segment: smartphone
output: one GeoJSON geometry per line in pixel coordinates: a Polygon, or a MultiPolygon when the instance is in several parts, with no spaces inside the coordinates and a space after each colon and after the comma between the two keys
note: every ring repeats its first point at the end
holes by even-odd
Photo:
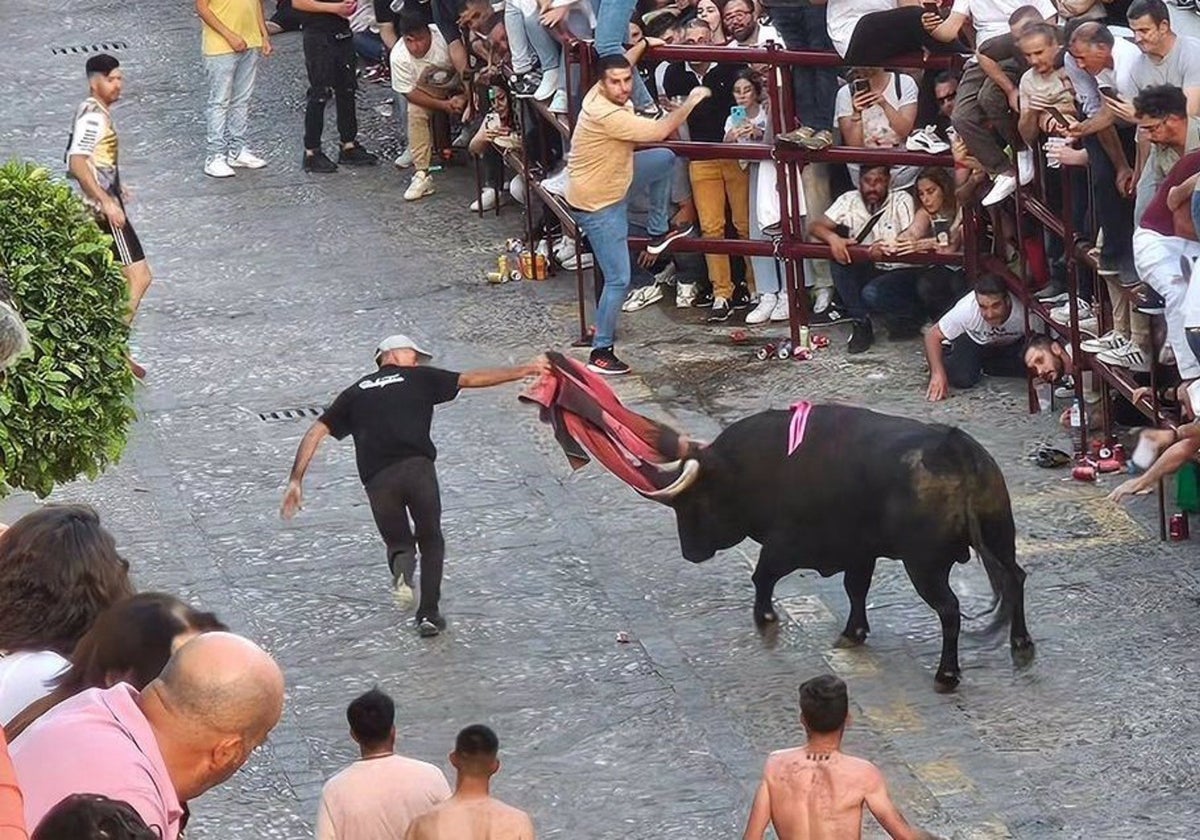
{"type": "Polygon", "coordinates": [[[940,246],[949,246],[950,223],[949,219],[939,218],[932,219],[932,228],[935,240],[940,246]]]}
{"type": "Polygon", "coordinates": [[[734,127],[738,127],[744,124],[747,119],[747,112],[745,106],[735,105],[730,108],[730,114],[734,127]]]}
{"type": "Polygon", "coordinates": [[[856,95],[868,93],[870,89],[870,84],[868,80],[863,78],[855,78],[852,82],[852,93],[856,95]]]}
{"type": "Polygon", "coordinates": [[[1051,118],[1065,129],[1070,127],[1069,123],[1059,110],[1053,107],[1048,107],[1044,110],[1051,118]]]}
{"type": "Polygon", "coordinates": [[[932,0],[923,0],[922,4],[924,12],[928,14],[938,15],[940,11],[940,7],[939,3],[932,0]]]}
{"type": "Polygon", "coordinates": [[[485,130],[489,129],[494,130],[499,130],[501,127],[501,119],[499,114],[493,111],[486,114],[484,121],[484,126],[485,130]]]}
{"type": "Polygon", "coordinates": [[[1109,85],[1102,85],[1098,88],[1101,95],[1105,97],[1115,99],[1119,98],[1118,91],[1113,87],[1109,85]]]}

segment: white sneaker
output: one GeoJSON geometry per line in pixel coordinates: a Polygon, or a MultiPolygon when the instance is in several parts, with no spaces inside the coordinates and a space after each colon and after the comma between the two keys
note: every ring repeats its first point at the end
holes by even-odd
{"type": "Polygon", "coordinates": [[[906,148],[911,151],[922,151],[936,154],[943,153],[949,150],[950,146],[938,136],[934,125],[928,125],[910,133],[906,141],[906,148]]]}
{"type": "Polygon", "coordinates": [[[564,197],[566,193],[568,181],[568,176],[567,169],[564,165],[558,172],[548,176],[541,181],[541,185],[547,192],[564,197]]]}
{"type": "Polygon", "coordinates": [[[1017,179],[1009,174],[1005,173],[995,177],[993,185],[990,191],[981,201],[982,206],[991,206],[999,203],[1014,193],[1017,187],[1017,179]]]}
{"type": "Polygon", "coordinates": [[[209,176],[216,178],[223,178],[232,177],[236,174],[224,157],[214,157],[205,162],[204,169],[204,173],[209,176]]]}
{"type": "Polygon", "coordinates": [[[1081,341],[1080,348],[1084,352],[1093,354],[1111,350],[1116,350],[1129,343],[1129,339],[1114,330],[1097,339],[1092,339],[1081,341]]]}
{"type": "Polygon", "coordinates": [[[696,287],[694,283],[683,283],[681,282],[676,284],[676,308],[691,308],[696,296],[696,287]]]}
{"type": "Polygon", "coordinates": [[[564,269],[569,270],[584,269],[584,270],[592,268],[594,264],[594,259],[591,253],[585,252],[580,255],[572,254],[568,257],[562,260],[561,264],[564,269]]]}
{"type": "Polygon", "coordinates": [[[657,283],[631,290],[621,307],[622,312],[634,312],[645,308],[661,300],[664,294],[657,283]]]}
{"type": "Polygon", "coordinates": [[[831,306],[833,295],[833,289],[830,287],[821,287],[816,290],[813,307],[813,314],[823,314],[831,306]]]}
{"type": "Polygon", "coordinates": [[[777,295],[773,293],[765,293],[760,296],[758,304],[755,308],[746,315],[745,323],[752,325],[761,324],[770,320],[770,317],[776,306],[777,300],[777,295]]]}
{"type": "Polygon", "coordinates": [[[770,315],[770,321],[774,322],[787,321],[790,319],[790,310],[788,293],[785,291],[779,293],[776,297],[776,301],[775,306],[770,315]]]}
{"type": "Polygon", "coordinates": [[[1149,373],[1150,369],[1149,361],[1141,348],[1129,341],[1125,346],[1096,354],[1096,358],[1102,362],[1127,369],[1135,373],[1149,373]]]}
{"type": "Polygon", "coordinates": [[[543,101],[550,100],[555,94],[559,86],[560,71],[557,67],[552,69],[544,71],[540,82],[534,93],[532,98],[538,101],[543,101]]]}
{"type": "Polygon", "coordinates": [[[1080,334],[1095,339],[1099,334],[1099,325],[1098,318],[1095,317],[1085,318],[1081,318],[1079,322],[1078,327],[1080,334]]]}
{"type": "Polygon", "coordinates": [[[497,195],[495,188],[489,186],[482,189],[481,194],[481,199],[477,199],[472,202],[469,209],[474,212],[480,211],[482,203],[482,210],[486,211],[494,209],[496,205],[497,195]]]}
{"type": "Polygon", "coordinates": [[[569,109],[569,102],[567,94],[565,90],[560,88],[554,94],[549,106],[549,110],[554,114],[563,115],[567,114],[569,109]]]}
{"type": "Polygon", "coordinates": [[[1021,186],[1026,186],[1032,182],[1035,174],[1034,156],[1031,150],[1026,149],[1017,153],[1018,174],[1019,180],[1021,186]]]}
{"type": "MultiPolygon", "coordinates": [[[[1050,318],[1057,323],[1065,325],[1070,323],[1070,305],[1068,301],[1050,310],[1050,318]]],[[[1084,300],[1079,300],[1077,306],[1078,316],[1081,321],[1094,318],[1094,314],[1089,303],[1084,300]]]]}
{"type": "Polygon", "coordinates": [[[575,244],[573,238],[564,236],[555,245],[553,249],[553,255],[556,261],[561,264],[564,260],[575,254],[575,244]]]}
{"type": "Polygon", "coordinates": [[[433,194],[435,190],[432,180],[428,173],[424,171],[418,171],[414,175],[410,183],[403,196],[406,201],[412,201],[433,194]]]}
{"type": "Polygon", "coordinates": [[[235,156],[229,156],[227,160],[228,166],[236,168],[261,169],[267,165],[267,161],[259,157],[246,148],[244,148],[235,156]]]}
{"type": "Polygon", "coordinates": [[[675,285],[676,268],[673,261],[668,263],[664,269],[654,276],[656,285],[675,285]]]}
{"type": "Polygon", "coordinates": [[[406,148],[393,162],[397,168],[404,169],[413,166],[413,154],[411,148],[406,148]]]}

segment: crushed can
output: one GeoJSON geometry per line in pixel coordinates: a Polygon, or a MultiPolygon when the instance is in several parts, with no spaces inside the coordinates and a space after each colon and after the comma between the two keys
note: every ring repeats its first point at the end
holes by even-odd
{"type": "Polygon", "coordinates": [[[616,635],[616,642],[619,644],[628,644],[632,642],[630,635],[624,631],[619,631],[616,635]]]}
{"type": "Polygon", "coordinates": [[[520,251],[524,249],[525,245],[523,240],[519,238],[510,238],[505,241],[504,250],[507,251],[520,251]]]}
{"type": "Polygon", "coordinates": [[[505,276],[496,271],[490,271],[486,273],[486,280],[491,284],[501,284],[507,281],[506,280],[505,276]]]}
{"type": "Polygon", "coordinates": [[[767,345],[756,350],[755,354],[755,358],[760,361],[765,361],[773,356],[776,348],[774,344],[767,344],[767,345]]]}
{"type": "Polygon", "coordinates": [[[750,339],[746,331],[741,329],[736,329],[731,332],[730,337],[731,342],[737,345],[744,344],[750,339]]]}
{"type": "Polygon", "coordinates": [[[1172,541],[1184,541],[1190,538],[1187,514],[1179,511],[1171,516],[1169,522],[1169,536],[1172,541]]]}
{"type": "Polygon", "coordinates": [[[798,347],[793,350],[793,359],[800,361],[807,361],[813,359],[813,353],[810,349],[803,347],[798,347]]]}
{"type": "Polygon", "coordinates": [[[785,360],[790,358],[792,354],[793,346],[790,339],[786,339],[780,343],[776,350],[776,359],[785,360]]]}
{"type": "Polygon", "coordinates": [[[813,349],[823,349],[828,347],[830,343],[828,336],[821,334],[811,334],[811,344],[813,349]]]}
{"type": "Polygon", "coordinates": [[[1096,481],[1097,472],[1095,467],[1086,464],[1082,464],[1074,467],[1072,471],[1072,478],[1079,481],[1083,481],[1092,482],[1096,481]]]}

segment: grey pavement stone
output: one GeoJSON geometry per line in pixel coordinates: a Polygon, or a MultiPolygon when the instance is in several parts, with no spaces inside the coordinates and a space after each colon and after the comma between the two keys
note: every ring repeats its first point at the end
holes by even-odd
{"type": "MultiPolygon", "coordinates": [[[[201,175],[203,93],[194,16],[160,0],[132,4],[70,0],[55,7],[10,0],[0,10],[10,47],[0,58],[0,154],[35,158],[58,170],[69,118],[84,89],[81,56],[52,57],[50,45],[123,39],[129,93],[117,112],[124,174],[139,198],[132,210],[157,278],[137,323],[136,343],[152,374],[137,398],[140,418],[123,462],[98,480],[59,489],[54,498],[94,503],[117,536],[143,587],[170,590],[206,606],[275,653],[288,674],[288,700],[282,725],[242,772],[195,804],[193,838],[307,837],[322,782],[353,755],[343,719],[346,701],[376,682],[396,696],[403,751],[443,765],[457,728],[476,720],[493,724],[504,742],[497,794],[533,812],[541,837],[706,838],[737,837],[767,751],[799,740],[794,687],[809,675],[832,670],[850,682],[855,717],[846,748],[879,761],[901,806],[923,826],[959,838],[1191,837],[1197,810],[1195,616],[1200,590],[1191,545],[1159,544],[1150,499],[1121,511],[1102,501],[1106,486],[1077,485],[1027,463],[1026,453],[1044,439],[1068,445],[1050,415],[1028,415],[1020,385],[992,381],[939,405],[927,405],[919,345],[886,342],[857,359],[841,354],[845,330],[831,329],[835,346],[807,364],[758,363],[695,313],[660,305],[621,319],[622,352],[639,373],[614,387],[634,407],[709,439],[734,418],[801,399],[838,400],[965,427],[995,454],[1011,485],[1038,659],[1028,670],[1013,670],[1004,640],[964,636],[962,689],[948,698],[930,690],[941,637],[935,615],[916,597],[898,564],[882,562],[869,598],[873,636],[860,651],[832,649],[847,609],[840,581],[796,572],[777,588],[786,621],[773,639],[760,638],[751,623],[750,543],[696,567],[680,559],[671,512],[639,499],[596,466],[572,474],[548,432],[508,388],[464,395],[435,421],[449,555],[445,588],[450,631],[432,642],[417,639],[388,593],[383,555],[347,444],[326,446],[309,474],[306,511],[286,525],[276,515],[284,478],[305,422],[263,423],[258,412],[323,404],[368,367],[374,340],[399,328],[428,338],[449,367],[517,362],[546,347],[564,347],[575,333],[574,276],[494,287],[481,282],[501,243],[524,228],[515,209],[481,219],[466,212],[473,176],[461,167],[435,175],[439,193],[414,205],[399,199],[407,178],[388,165],[318,179],[298,172],[304,74],[296,35],[276,38],[277,54],[262,65],[250,137],[272,166],[219,183],[201,175]]],[[[395,143],[392,126],[372,111],[388,91],[370,86],[359,94],[364,140],[373,149],[395,143]]],[[[986,577],[975,563],[956,569],[954,583],[969,613],[988,604],[986,577]]],[[[19,496],[2,507],[6,519],[32,507],[19,496]]]]}

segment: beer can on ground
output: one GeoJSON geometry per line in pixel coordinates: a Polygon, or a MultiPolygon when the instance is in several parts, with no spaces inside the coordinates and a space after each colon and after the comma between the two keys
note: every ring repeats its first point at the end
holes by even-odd
{"type": "Polygon", "coordinates": [[[809,328],[806,324],[799,327],[798,334],[798,348],[805,349],[811,349],[810,344],[810,337],[809,328]]]}
{"type": "Polygon", "coordinates": [[[1072,472],[1072,476],[1075,480],[1092,482],[1096,480],[1096,468],[1086,465],[1078,465],[1073,468],[1072,472]]]}
{"type": "Polygon", "coordinates": [[[1187,514],[1180,512],[1172,515],[1169,521],[1169,536],[1172,541],[1182,541],[1190,538],[1187,514]]]}

